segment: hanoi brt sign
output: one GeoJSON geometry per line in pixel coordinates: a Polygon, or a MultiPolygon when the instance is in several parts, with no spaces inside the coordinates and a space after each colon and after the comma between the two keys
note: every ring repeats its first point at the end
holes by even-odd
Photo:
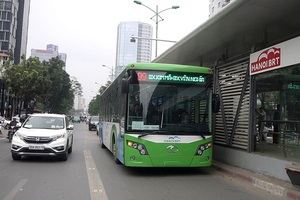
{"type": "Polygon", "coordinates": [[[254,53],[250,55],[250,75],[253,75],[272,70],[300,63],[300,55],[299,51],[300,45],[300,37],[298,37],[287,41],[262,50],[254,53]]]}
{"type": "Polygon", "coordinates": [[[280,66],[280,48],[276,48],[274,47],[264,51],[258,56],[257,60],[251,63],[251,73],[259,73],[260,71],[264,71],[270,69],[280,66]]]}

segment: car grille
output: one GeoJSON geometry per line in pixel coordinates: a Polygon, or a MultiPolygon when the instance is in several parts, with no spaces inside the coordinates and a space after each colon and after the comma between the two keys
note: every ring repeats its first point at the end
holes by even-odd
{"type": "Polygon", "coordinates": [[[54,138],[46,137],[36,137],[30,136],[25,138],[24,137],[24,141],[28,143],[36,144],[45,143],[50,143],[53,139],[54,138]]]}
{"type": "Polygon", "coordinates": [[[56,153],[54,151],[50,149],[38,150],[31,150],[27,148],[26,148],[21,151],[19,152],[30,153],[56,153]]]}

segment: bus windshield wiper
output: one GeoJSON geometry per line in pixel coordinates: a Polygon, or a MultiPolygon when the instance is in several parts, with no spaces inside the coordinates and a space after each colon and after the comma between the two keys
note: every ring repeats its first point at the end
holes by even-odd
{"type": "Polygon", "coordinates": [[[143,133],[138,136],[138,138],[140,138],[146,136],[150,134],[149,132],[145,132],[147,133],[143,133]]]}
{"type": "Polygon", "coordinates": [[[146,136],[150,134],[158,134],[156,133],[163,134],[168,134],[171,132],[167,131],[153,131],[151,132],[146,132],[139,135],[138,138],[140,138],[146,136]]]}

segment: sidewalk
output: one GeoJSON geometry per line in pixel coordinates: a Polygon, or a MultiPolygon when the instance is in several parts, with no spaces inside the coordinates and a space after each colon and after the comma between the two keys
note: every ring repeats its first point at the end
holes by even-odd
{"type": "Polygon", "coordinates": [[[222,163],[215,160],[213,162],[213,167],[222,172],[227,174],[227,175],[240,180],[243,181],[250,183],[252,186],[257,187],[284,199],[296,200],[300,200],[300,187],[296,186],[293,186],[291,182],[289,182],[271,177],[262,175],[254,172],[233,166],[222,163]]]}

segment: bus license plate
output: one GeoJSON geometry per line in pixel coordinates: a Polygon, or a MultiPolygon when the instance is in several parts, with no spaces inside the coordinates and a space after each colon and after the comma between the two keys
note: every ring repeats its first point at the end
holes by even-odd
{"type": "Polygon", "coordinates": [[[32,150],[44,150],[44,146],[29,146],[29,149],[32,150]]]}

